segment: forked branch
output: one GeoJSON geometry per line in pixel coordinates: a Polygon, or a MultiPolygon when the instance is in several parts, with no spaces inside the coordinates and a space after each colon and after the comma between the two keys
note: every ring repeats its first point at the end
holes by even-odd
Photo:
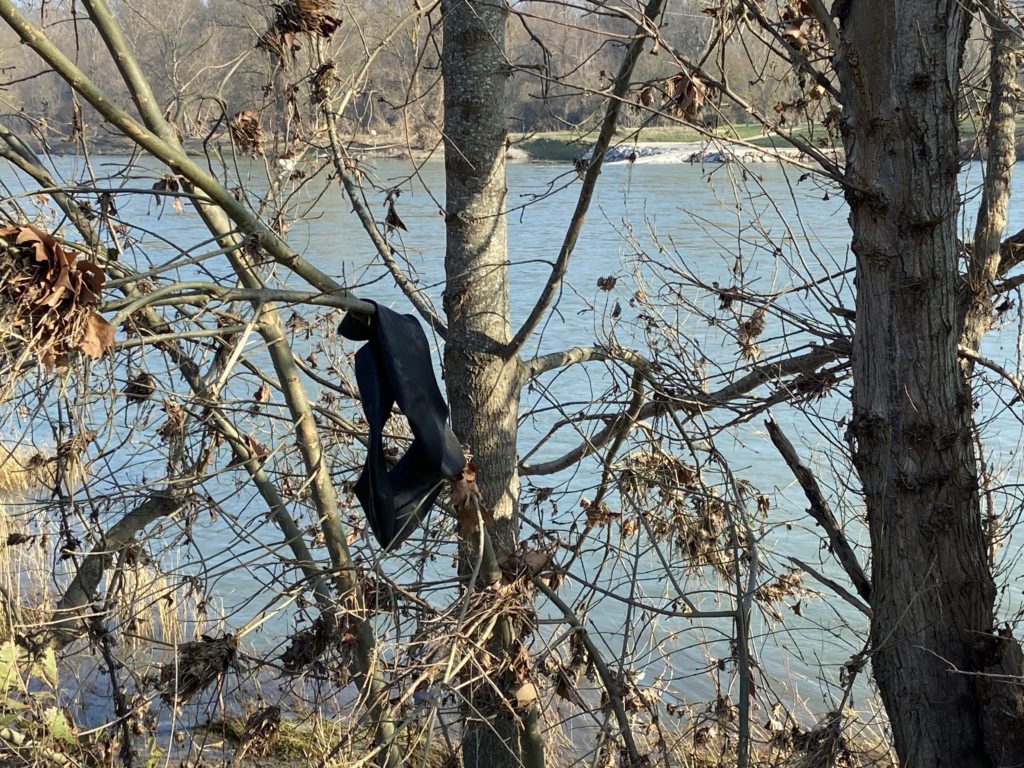
{"type": "MultiPolygon", "coordinates": [[[[809,374],[849,354],[849,340],[839,339],[825,346],[813,347],[809,352],[759,366],[735,381],[712,393],[698,392],[665,400],[658,400],[645,404],[636,415],[635,423],[663,415],[667,411],[694,414],[710,411],[725,406],[768,382],[802,374],[809,374]]],[[[564,470],[597,451],[616,437],[624,414],[611,418],[610,424],[572,450],[553,460],[530,465],[521,465],[520,472],[525,475],[548,475],[564,470]]]]}

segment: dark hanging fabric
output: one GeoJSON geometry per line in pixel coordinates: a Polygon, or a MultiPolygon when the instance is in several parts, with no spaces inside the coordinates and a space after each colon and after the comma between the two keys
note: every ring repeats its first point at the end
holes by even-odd
{"type": "Polygon", "coordinates": [[[340,322],[339,333],[347,339],[368,342],[355,354],[355,375],[369,429],[369,445],[365,463],[354,489],[377,539],[385,550],[397,546],[411,534],[426,516],[440,491],[443,479],[457,476],[466,465],[462,448],[448,424],[449,411],[436,382],[427,339],[418,320],[412,315],[400,314],[378,304],[368,323],[350,313],[340,322]],[[415,440],[393,468],[388,470],[383,448],[383,429],[396,403],[409,422],[415,440]]]}

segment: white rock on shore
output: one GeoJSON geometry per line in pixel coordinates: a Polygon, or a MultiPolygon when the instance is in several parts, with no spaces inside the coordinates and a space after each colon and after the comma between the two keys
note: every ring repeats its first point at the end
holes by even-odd
{"type": "MultiPolygon", "coordinates": [[[[794,159],[800,156],[799,151],[792,148],[781,148],[768,151],[739,146],[730,147],[702,142],[675,142],[673,143],[647,143],[632,145],[619,145],[608,149],[605,156],[605,163],[667,164],[688,163],[721,163],[732,162],[751,163],[776,162],[781,158],[794,159]]],[[[581,155],[581,161],[589,161],[592,153],[592,147],[581,155]]]]}

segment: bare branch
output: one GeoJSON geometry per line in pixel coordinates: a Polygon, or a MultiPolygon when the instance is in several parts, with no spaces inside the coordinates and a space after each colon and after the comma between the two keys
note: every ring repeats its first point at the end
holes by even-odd
{"type": "MultiPolygon", "coordinates": [[[[357,595],[357,580],[338,515],[336,494],[323,461],[322,448],[307,394],[300,377],[278,313],[271,303],[254,298],[253,304],[259,315],[259,332],[264,338],[295,425],[297,442],[311,480],[310,485],[342,597],[357,595]]],[[[105,0],[88,0],[90,13],[113,57],[118,60],[120,71],[147,125],[175,155],[184,156],[173,129],[156,107],[151,90],[105,0]]],[[[210,190],[203,187],[219,206],[196,205],[211,232],[224,245],[238,245],[237,238],[223,213],[231,213],[210,190]]],[[[248,291],[263,290],[262,282],[245,259],[233,250],[227,256],[248,291]]],[[[334,285],[328,292],[343,296],[349,291],[327,278],[334,285]]],[[[213,179],[216,191],[233,200],[233,196],[213,179]]],[[[270,233],[276,245],[289,250],[284,242],[270,233]]],[[[363,659],[361,664],[364,674],[370,667],[369,660],[363,659]]],[[[246,212],[247,218],[262,228],[263,224],[246,212]]],[[[373,636],[368,632],[361,641],[373,636]]],[[[360,311],[357,306],[349,311],[360,311]]]]}
{"type": "Polygon", "coordinates": [[[145,124],[165,141],[172,145],[179,143],[174,128],[165,121],[150,85],[121,30],[104,0],[82,0],[89,15],[111,53],[112,57],[128,88],[129,94],[145,124]]]}
{"type": "Polygon", "coordinates": [[[326,293],[260,288],[250,289],[230,288],[212,283],[180,281],[152,291],[136,298],[106,302],[103,308],[116,311],[115,324],[145,306],[160,306],[203,303],[214,297],[223,301],[274,302],[330,307],[359,312],[358,307],[364,302],[354,298],[349,292],[326,293]]]}
{"type": "Polygon", "coordinates": [[[0,126],[0,138],[7,144],[7,148],[0,147],[0,156],[7,160],[34,179],[44,188],[48,189],[53,200],[92,248],[102,248],[102,243],[95,231],[81,210],[57,184],[50,173],[41,163],[33,151],[14,133],[5,126],[0,126]]]}
{"type": "Polygon", "coordinates": [[[604,462],[604,467],[599,485],[592,504],[596,506],[601,504],[610,486],[613,472],[613,464],[620,448],[635,423],[644,401],[644,373],[639,369],[635,369],[630,384],[631,399],[624,414],[624,418],[619,419],[618,434],[613,437],[604,462]]]}
{"type": "Polygon", "coordinates": [[[643,765],[621,697],[622,685],[615,678],[583,625],[570,607],[546,584],[539,578],[534,578],[533,583],[548,599],[556,607],[561,611],[566,622],[577,631],[584,646],[585,646],[617,719],[630,760],[631,765],[638,766],[643,765]]]}
{"type": "Polygon", "coordinates": [[[42,642],[60,647],[66,644],[79,635],[80,612],[95,599],[96,591],[115,555],[130,545],[138,533],[157,520],[174,514],[184,505],[185,497],[179,493],[160,491],[152,494],[137,507],[129,512],[105,533],[93,550],[82,559],[76,575],[57,604],[52,622],[45,629],[42,642]]]}
{"type": "Polygon", "coordinates": [[[1013,387],[1017,394],[1017,398],[1024,399],[1024,384],[1017,375],[992,360],[981,355],[966,346],[960,345],[958,348],[958,354],[962,357],[970,360],[996,373],[1002,377],[1013,387]]]}
{"type": "MultiPolygon", "coordinates": [[[[325,118],[332,159],[336,174],[343,186],[355,213],[377,252],[398,286],[406,296],[420,315],[443,340],[447,336],[447,327],[425,298],[419,287],[415,285],[401,269],[395,259],[390,245],[380,231],[378,223],[367,209],[364,198],[347,165],[348,156],[338,134],[335,116],[342,114],[355,92],[355,87],[348,87],[339,105],[333,105],[325,99],[320,108],[325,118]]],[[[352,82],[360,82],[365,76],[371,64],[388,43],[407,23],[420,17],[422,10],[417,4],[415,11],[402,18],[367,56],[361,69],[354,78],[352,82]]],[[[318,48],[318,54],[323,65],[322,51],[318,48]]]]}
{"type": "MultiPolygon", "coordinates": [[[[770,381],[815,371],[821,367],[849,354],[849,340],[839,339],[824,347],[812,347],[812,351],[777,362],[761,365],[744,376],[712,393],[694,393],[689,396],[657,401],[646,404],[637,415],[637,421],[653,418],[668,410],[693,414],[705,412],[724,406],[770,381]]],[[[541,475],[554,474],[567,468],[593,453],[616,436],[622,415],[620,414],[606,427],[580,445],[557,459],[532,465],[522,465],[520,470],[523,475],[541,475]]]]}
{"type": "MultiPolygon", "coordinates": [[[[1016,34],[1003,22],[992,24],[989,71],[991,81],[986,138],[988,154],[981,200],[967,272],[968,305],[961,343],[971,349],[978,349],[982,338],[992,324],[993,284],[1000,271],[1000,262],[1005,247],[1001,241],[1007,222],[1012,171],[1016,162],[1017,56],[1019,41],[1016,34]]],[[[998,19],[999,15],[993,0],[986,0],[982,5],[991,17],[998,19]]]]}
{"type": "MultiPolygon", "coordinates": [[[[212,422],[223,437],[227,440],[239,462],[247,469],[254,484],[267,505],[275,522],[281,531],[299,566],[310,581],[321,607],[326,610],[330,608],[329,598],[322,586],[319,571],[315,568],[312,556],[305,545],[302,532],[288,512],[284,501],[257,461],[250,454],[247,444],[231,422],[217,409],[211,409],[212,422]]],[[[181,338],[179,334],[159,334],[148,339],[148,343],[157,343],[164,347],[177,363],[184,377],[194,392],[200,392],[205,386],[195,373],[193,361],[178,347],[177,340],[181,338]]],[[[14,135],[5,129],[0,135],[7,144],[18,149],[19,167],[49,188],[57,188],[55,182],[31,151],[14,135]]],[[[120,284],[123,293],[140,311],[136,321],[142,326],[154,329],[162,326],[160,320],[137,289],[135,282],[131,280],[120,284]]],[[[89,243],[100,243],[98,236],[75,204],[62,195],[50,192],[89,243]]],[[[74,581],[63,599],[77,605],[82,595],[75,597],[74,581]]],[[[107,269],[131,278],[122,264],[112,262],[107,269]]],[[[76,580],[89,576],[90,571],[80,573],[76,580]]],[[[129,519],[138,523],[142,518],[138,515],[129,519]]],[[[94,585],[84,592],[90,594],[95,589],[94,585]]],[[[222,328],[218,332],[228,331],[222,328]]]]}
{"type": "Polygon", "coordinates": [[[575,347],[561,351],[538,356],[524,362],[522,366],[522,373],[526,380],[532,379],[547,372],[572,365],[586,362],[616,360],[621,361],[633,366],[647,370],[651,369],[651,363],[633,350],[599,345],[590,347],[575,347]]]}
{"type": "MultiPolygon", "coordinates": [[[[284,501],[255,458],[251,456],[247,445],[234,426],[217,408],[211,410],[213,424],[230,445],[237,459],[248,471],[251,479],[264,500],[300,567],[311,584],[321,606],[325,610],[330,607],[329,599],[321,584],[320,573],[316,568],[311,554],[305,545],[302,532],[288,512],[284,501]]],[[[193,361],[182,351],[176,341],[182,337],[179,333],[150,336],[147,342],[160,344],[178,364],[183,376],[195,393],[201,391],[205,386],[195,373],[193,361]]],[[[19,167],[49,188],[57,188],[53,179],[31,151],[15,135],[4,129],[0,135],[8,145],[17,149],[19,167]]],[[[163,327],[161,321],[139,292],[134,279],[118,283],[128,300],[138,305],[137,324],[152,329],[163,327]]],[[[100,243],[98,236],[75,204],[58,193],[50,192],[87,241],[94,244],[100,243]]],[[[139,523],[150,499],[122,522],[139,523]]],[[[77,605],[82,595],[75,596],[75,581],[62,599],[77,605]]],[[[122,264],[110,263],[107,270],[127,277],[132,277],[122,264]]],[[[90,577],[91,571],[80,572],[76,579],[90,577]]],[[[96,584],[84,591],[90,595],[96,584]]],[[[222,327],[219,332],[228,332],[222,327]]]]}
{"type": "Polygon", "coordinates": [[[790,556],[788,559],[805,572],[820,583],[832,590],[839,596],[865,615],[871,617],[871,610],[869,606],[837,582],[825,576],[808,564],[795,557],[790,556]]]}
{"type": "Polygon", "coordinates": [[[812,517],[825,531],[829,539],[830,549],[836,557],[861,597],[867,602],[871,602],[871,585],[853,550],[823,495],[816,479],[811,472],[800,460],[794,447],[773,419],[769,418],[764,421],[770,438],[796,478],[811,505],[808,511],[812,517]]]}
{"type": "MultiPolygon", "coordinates": [[[[39,55],[107,120],[126,136],[201,190],[232,219],[243,233],[254,236],[271,257],[306,280],[316,288],[329,292],[347,292],[346,288],[302,258],[253,214],[208,172],[193,161],[180,149],[133,119],[111,102],[103,92],[35,26],[21,15],[11,0],[0,0],[0,15],[29,47],[39,55]]],[[[362,301],[357,311],[366,314],[374,313],[374,305],[362,301]]],[[[127,55],[126,49],[115,55],[127,55]]]]}
{"type": "MultiPolygon", "coordinates": [[[[810,60],[792,45],[765,16],[758,4],[749,0],[744,0],[744,5],[748,13],[754,16],[761,28],[768,34],[773,37],[783,50],[782,58],[788,61],[793,67],[801,70],[808,76],[812,78],[835,98],[839,96],[838,88],[811,64],[810,60]]],[[[831,18],[824,8],[823,3],[819,0],[818,6],[814,8],[816,15],[825,19],[822,23],[833,49],[838,38],[837,30],[831,18]]]]}
{"type": "Polygon", "coordinates": [[[838,29],[831,14],[825,6],[823,0],[808,0],[816,18],[825,31],[828,42],[834,52],[838,47],[839,41],[839,36],[838,29]]]}

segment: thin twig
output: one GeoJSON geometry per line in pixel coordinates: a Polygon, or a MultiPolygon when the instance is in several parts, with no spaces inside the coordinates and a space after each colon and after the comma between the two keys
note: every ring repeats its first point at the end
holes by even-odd
{"type": "Polygon", "coordinates": [[[871,610],[869,606],[836,581],[827,577],[803,561],[795,557],[789,556],[788,559],[798,567],[817,581],[830,589],[863,614],[869,617],[871,616],[871,610]]]}
{"type": "Polygon", "coordinates": [[[642,766],[642,761],[622,699],[622,685],[616,680],[604,661],[602,656],[583,625],[570,607],[539,577],[534,577],[532,582],[548,599],[554,605],[561,611],[566,622],[578,632],[605,690],[606,695],[618,722],[629,757],[631,766],[642,766]]]}

